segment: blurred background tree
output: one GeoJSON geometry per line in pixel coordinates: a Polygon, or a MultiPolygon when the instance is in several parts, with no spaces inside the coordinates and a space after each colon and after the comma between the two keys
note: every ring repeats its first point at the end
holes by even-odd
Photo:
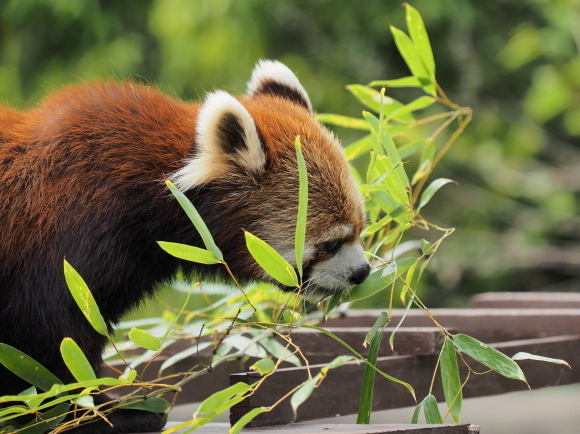
{"type": "MultiPolygon", "coordinates": [[[[422,298],[429,307],[463,305],[472,293],[491,291],[576,291],[580,286],[580,220],[577,214],[580,183],[580,2],[573,0],[498,0],[490,3],[473,0],[418,0],[411,2],[422,14],[434,47],[438,81],[452,100],[475,109],[474,121],[434,174],[458,180],[459,185],[446,187],[426,210],[430,221],[459,230],[443,244],[431,269],[436,271],[423,283],[422,298]]],[[[389,24],[404,28],[404,10],[398,2],[367,0],[363,2],[235,0],[5,0],[0,3],[0,101],[21,108],[32,107],[47,93],[63,84],[97,78],[127,78],[159,86],[164,91],[181,98],[197,99],[216,87],[243,93],[253,65],[260,58],[280,59],[298,74],[318,111],[359,116],[362,108],[344,87],[349,84],[409,75],[389,33],[389,24]]],[[[411,91],[394,89],[388,93],[407,102],[417,96],[411,91]]],[[[352,131],[335,130],[345,146],[358,137],[352,131]]]]}

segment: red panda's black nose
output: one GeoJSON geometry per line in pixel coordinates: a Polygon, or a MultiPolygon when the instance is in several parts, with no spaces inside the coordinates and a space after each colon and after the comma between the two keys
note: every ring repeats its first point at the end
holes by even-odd
{"type": "Polygon", "coordinates": [[[370,266],[367,262],[365,265],[359,268],[353,272],[349,278],[349,282],[353,285],[362,283],[368,276],[370,272],[370,266]]]}

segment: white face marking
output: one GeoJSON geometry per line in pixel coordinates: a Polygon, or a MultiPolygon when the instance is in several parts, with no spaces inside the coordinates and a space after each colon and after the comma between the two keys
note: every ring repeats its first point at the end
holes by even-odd
{"type": "Polygon", "coordinates": [[[317,264],[313,267],[309,282],[317,287],[333,292],[346,289],[351,286],[350,278],[355,271],[368,266],[368,261],[365,257],[363,247],[357,242],[348,244],[344,244],[333,257],[317,264]]]}

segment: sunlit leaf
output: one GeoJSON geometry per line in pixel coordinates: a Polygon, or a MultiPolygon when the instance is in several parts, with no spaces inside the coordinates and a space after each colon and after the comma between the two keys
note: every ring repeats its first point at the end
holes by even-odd
{"type": "Polygon", "coordinates": [[[519,366],[511,359],[499,351],[469,336],[463,334],[453,335],[453,343],[457,349],[471,357],[485,366],[493,370],[506,377],[523,381],[527,383],[525,376],[519,366]]]}
{"type": "Polygon", "coordinates": [[[395,27],[391,26],[391,30],[397,47],[399,51],[413,75],[421,82],[425,91],[432,95],[436,94],[435,86],[432,80],[431,75],[427,69],[418,52],[417,48],[411,39],[403,32],[395,27]]]}
{"type": "Polygon", "coordinates": [[[108,328],[100,312],[96,302],[86,283],[75,269],[64,259],[64,274],[67,285],[75,301],[90,324],[98,333],[104,336],[108,336],[108,328]]]}
{"type": "Polygon", "coordinates": [[[143,330],[133,327],[130,331],[128,336],[130,340],[140,347],[153,351],[161,351],[162,344],[160,339],[143,330]]]}
{"type": "Polygon", "coordinates": [[[398,150],[401,159],[403,160],[409,157],[415,153],[424,150],[429,144],[433,142],[433,140],[429,138],[421,138],[416,140],[415,140],[399,147],[398,150]]]}
{"type": "Polygon", "coordinates": [[[452,340],[446,337],[441,353],[440,364],[441,378],[445,399],[451,415],[455,423],[460,423],[463,397],[462,392],[462,384],[460,378],[456,352],[452,340]]]}
{"type": "Polygon", "coordinates": [[[85,408],[96,409],[93,397],[92,395],[83,395],[76,398],[71,401],[75,404],[85,408]]]}
{"type": "Polygon", "coordinates": [[[400,116],[420,110],[428,107],[432,105],[435,101],[434,97],[426,96],[422,96],[398,109],[390,113],[387,118],[395,117],[400,116]]]}
{"type": "Polygon", "coordinates": [[[288,309],[287,309],[283,311],[282,315],[284,320],[289,324],[297,322],[301,320],[302,319],[302,315],[298,312],[288,309]]]}
{"type": "MultiPolygon", "coordinates": [[[[352,143],[345,148],[345,156],[347,161],[351,161],[356,158],[362,155],[366,155],[376,144],[377,139],[374,135],[370,134],[352,143]]],[[[370,126],[366,120],[362,120],[366,123],[370,130],[370,126]]]]}
{"type": "Polygon", "coordinates": [[[299,195],[297,219],[295,234],[295,249],[296,265],[300,278],[303,274],[302,265],[305,242],[308,204],[308,176],[305,161],[301,149],[300,136],[296,136],[295,145],[297,157],[297,161],[299,176],[299,195]]]}
{"type": "Polygon", "coordinates": [[[252,256],[261,267],[276,280],[286,286],[295,287],[299,285],[298,277],[294,269],[283,257],[264,241],[246,231],[245,233],[246,245],[252,256]]]}
{"type": "Polygon", "coordinates": [[[203,342],[189,347],[184,350],[170,356],[164,361],[158,371],[161,372],[167,368],[193,355],[198,354],[198,352],[212,345],[212,342],[203,342]]]}
{"type": "Polygon", "coordinates": [[[61,343],[60,350],[64,361],[67,367],[77,381],[87,381],[96,379],[96,375],[89,361],[77,343],[72,338],[64,338],[61,343]]]}
{"type": "Polygon", "coordinates": [[[413,42],[421,59],[425,65],[432,78],[435,74],[435,64],[430,42],[424,23],[421,16],[417,10],[405,2],[407,26],[413,42]]]}
{"type": "Polygon", "coordinates": [[[417,87],[422,87],[422,83],[414,76],[408,76],[410,77],[405,77],[397,79],[387,80],[375,80],[368,84],[368,86],[376,87],[378,86],[382,87],[387,85],[387,88],[394,88],[417,87]]]}
{"type": "Polygon", "coordinates": [[[317,114],[316,118],[320,121],[327,124],[338,126],[351,129],[356,129],[360,130],[369,131],[370,127],[367,122],[363,119],[350,117],[334,114],[317,114]]]}
{"type": "MultiPolygon", "coordinates": [[[[403,107],[402,103],[394,99],[387,96],[381,98],[381,93],[367,86],[353,84],[346,87],[360,102],[375,113],[380,113],[381,109],[381,102],[382,100],[384,113],[387,115],[390,113],[403,107]]],[[[402,122],[410,122],[414,119],[409,113],[398,116],[400,115],[394,116],[392,118],[402,122]]]]}
{"type": "Polygon", "coordinates": [[[273,371],[275,367],[275,362],[271,359],[266,359],[268,358],[264,359],[261,359],[256,362],[249,367],[250,370],[254,370],[260,374],[260,375],[264,375],[269,373],[273,371]]]}
{"type": "Polygon", "coordinates": [[[364,340],[363,345],[365,346],[373,340],[377,333],[379,329],[385,325],[390,318],[389,312],[381,312],[379,316],[367,334],[364,340]]]}
{"type": "Polygon", "coordinates": [[[223,255],[221,251],[216,245],[210,232],[197,210],[188,198],[167,179],[166,184],[192,222],[202,238],[206,249],[213,253],[219,260],[223,260],[223,255]]]}
{"type": "Polygon", "coordinates": [[[187,245],[176,243],[159,241],[158,244],[163,250],[175,257],[193,262],[205,264],[215,264],[220,262],[220,259],[214,255],[211,251],[187,245]]]}
{"type": "Polygon", "coordinates": [[[21,430],[17,430],[19,434],[42,434],[49,431],[63,420],[70,408],[70,403],[62,403],[43,413],[27,424],[21,430]]]}

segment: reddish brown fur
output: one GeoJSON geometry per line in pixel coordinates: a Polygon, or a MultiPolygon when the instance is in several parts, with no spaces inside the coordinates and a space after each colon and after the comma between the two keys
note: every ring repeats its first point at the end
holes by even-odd
{"type": "MultiPolygon", "coordinates": [[[[0,108],[0,341],[14,346],[36,358],[64,381],[73,380],[60,358],[59,344],[66,335],[76,339],[98,372],[105,339],[94,332],[72,300],[63,280],[63,258],[67,259],[87,281],[108,324],[114,324],[129,309],[153,291],[155,284],[171,278],[179,266],[188,267],[160,250],[155,241],[174,241],[202,246],[200,238],[163,183],[195,152],[197,115],[201,104],[182,102],[165,96],[153,88],[131,83],[94,83],[63,88],[32,110],[18,111],[4,106],[0,108]]],[[[279,96],[259,94],[239,99],[255,121],[266,155],[266,169],[260,174],[237,171],[186,192],[203,217],[232,270],[241,278],[251,279],[267,277],[246,251],[242,228],[250,231],[284,251],[292,247],[297,203],[298,177],[293,139],[300,134],[309,175],[309,209],[307,240],[313,247],[320,243],[330,228],[345,224],[354,226],[350,241],[355,241],[365,222],[360,201],[339,146],[305,107],[279,96]]],[[[0,366],[0,395],[19,393],[27,386],[0,366]]],[[[323,252],[313,256],[305,268],[325,257],[323,252]]],[[[202,267],[204,271],[220,272],[221,267],[202,267]]],[[[132,423],[124,427],[135,432],[141,427],[132,423]]]]}

